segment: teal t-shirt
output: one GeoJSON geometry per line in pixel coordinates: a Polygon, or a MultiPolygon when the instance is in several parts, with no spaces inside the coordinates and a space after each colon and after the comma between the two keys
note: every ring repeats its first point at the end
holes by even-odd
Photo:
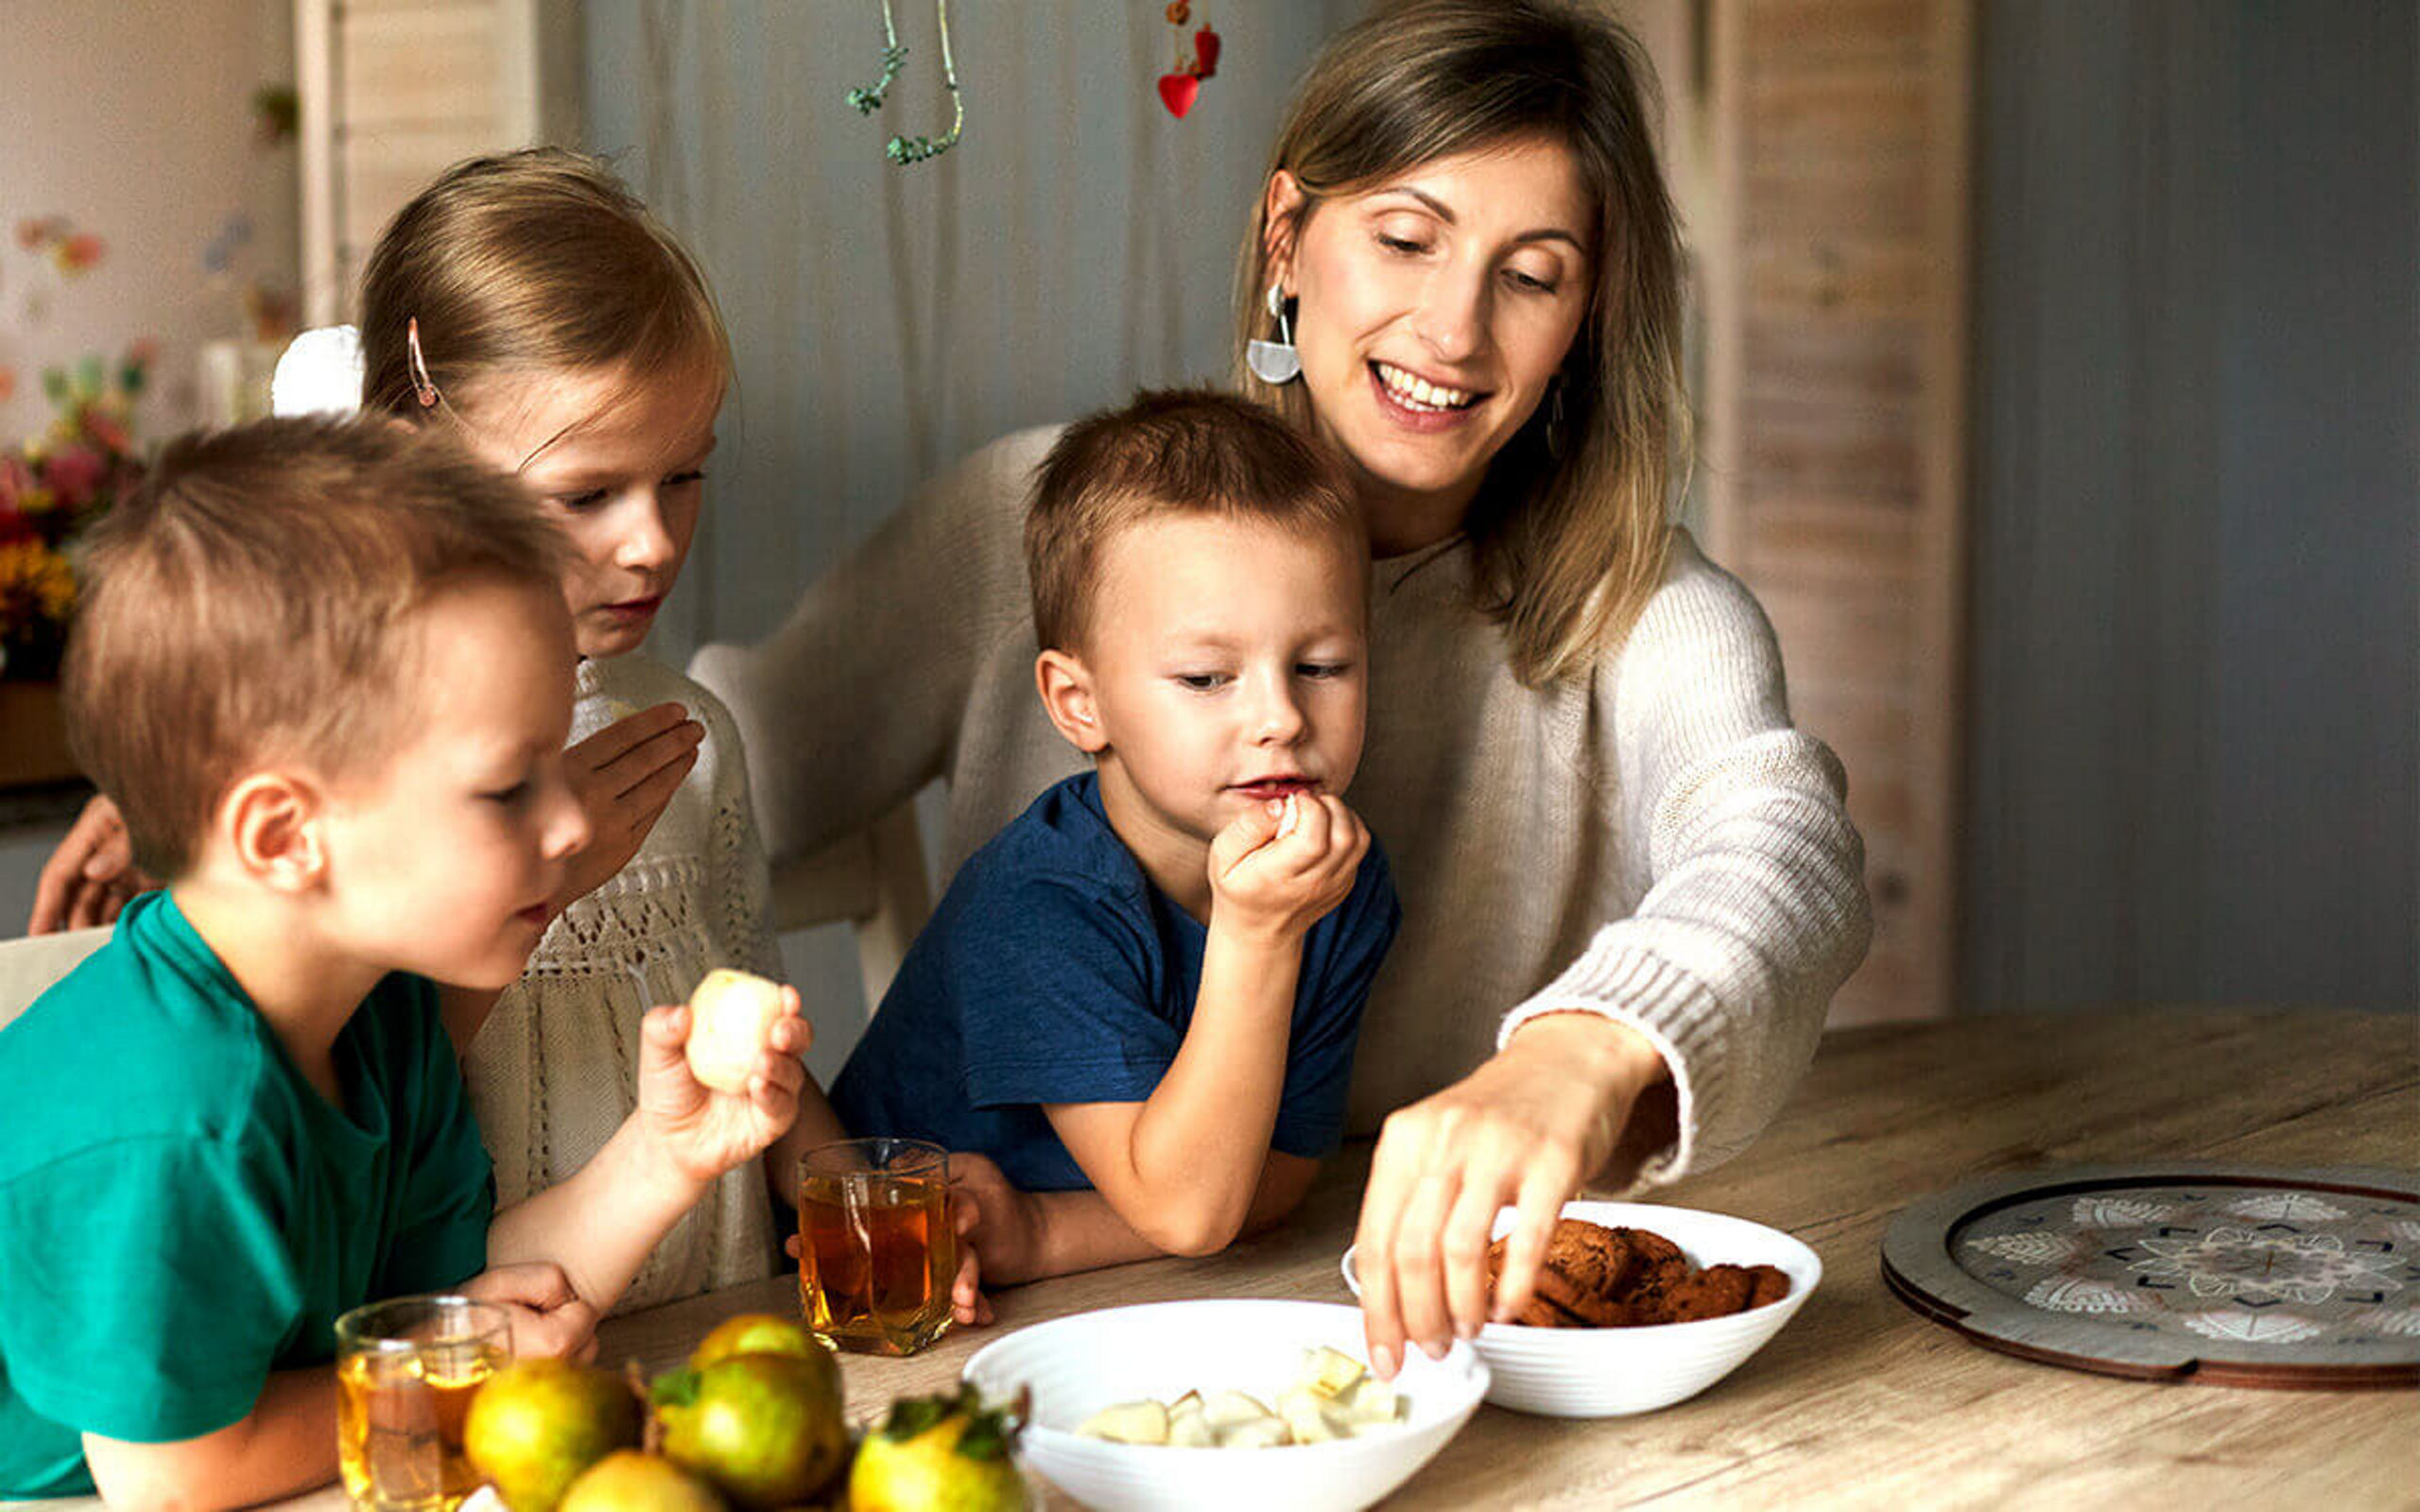
{"type": "Polygon", "coordinates": [[[248,1416],[271,1371],[331,1361],[335,1318],[367,1299],[450,1288],[483,1268],[493,1178],[428,981],[399,973],[385,978],[348,1021],[334,1047],[346,1107],[333,1107],[300,1073],[233,978],[164,892],[130,903],[112,939],[0,1033],[0,1498],[91,1493],[80,1432],[133,1442],[174,1442],[214,1432],[248,1416]]]}

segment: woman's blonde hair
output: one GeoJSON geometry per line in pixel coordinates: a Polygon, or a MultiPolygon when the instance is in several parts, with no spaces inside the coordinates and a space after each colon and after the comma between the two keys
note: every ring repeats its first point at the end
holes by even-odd
{"type": "MultiPolygon", "coordinates": [[[[1540,136],[1566,146],[1597,205],[1591,306],[1558,377],[1563,422],[1551,425],[1551,400],[1498,454],[1465,522],[1488,612],[1506,628],[1514,676],[1534,688],[1581,673],[1626,633],[1664,576],[1675,457],[1685,457],[1689,425],[1684,385],[1678,225],[1655,155],[1649,111],[1655,84],[1642,49],[1616,22],[1560,0],[1414,0],[1387,6],[1333,39],[1311,65],[1273,146],[1268,173],[1288,172],[1305,193],[1291,235],[1322,199],[1373,188],[1387,177],[1441,158],[1540,136]]],[[[1302,385],[1269,386],[1240,363],[1245,342],[1266,332],[1270,238],[1265,192],[1237,261],[1236,384],[1305,426],[1313,417],[1302,385]]]]}
{"type": "Polygon", "coordinates": [[[448,399],[491,375],[625,367],[635,383],[705,361],[730,371],[730,349],[725,326],[701,270],[677,238],[600,159],[559,148],[544,147],[467,160],[449,168],[397,213],[383,232],[365,268],[360,309],[366,409],[406,416],[420,412],[406,337],[415,322],[429,381],[448,399]]]}

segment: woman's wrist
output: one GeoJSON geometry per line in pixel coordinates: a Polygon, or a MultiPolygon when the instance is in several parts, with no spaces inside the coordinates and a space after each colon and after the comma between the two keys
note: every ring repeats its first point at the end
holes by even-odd
{"type": "Polygon", "coordinates": [[[1678,1092],[1671,1068],[1655,1043],[1634,1026],[1604,1014],[1578,1006],[1541,1013],[1514,1029],[1501,1052],[1526,1060],[1533,1057],[1591,1091],[1596,1106],[1603,1143],[1582,1185],[1620,1189],[1633,1184],[1649,1161],[1679,1143],[1678,1092]]]}
{"type": "Polygon", "coordinates": [[[1574,1067],[1582,1077],[1620,1096],[1627,1105],[1654,1086],[1671,1080],[1671,1069],[1653,1041],[1632,1025],[1604,1014],[1576,1006],[1539,1013],[1515,1028],[1506,1041],[1505,1050],[1548,1057],[1574,1067]]]}

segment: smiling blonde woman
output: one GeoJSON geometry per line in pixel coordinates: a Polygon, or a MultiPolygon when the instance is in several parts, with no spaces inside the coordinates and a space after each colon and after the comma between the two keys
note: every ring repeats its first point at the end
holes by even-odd
{"type": "MultiPolygon", "coordinates": [[[[1349,1125],[1381,1135],[1357,1236],[1373,1363],[1389,1374],[1408,1341],[1435,1349],[1490,1315],[1483,1248],[1499,1204],[1520,1207],[1497,1312],[1521,1305],[1558,1206],[1580,1186],[1665,1183],[1738,1154],[1772,1118],[1810,1058],[1830,996],[1861,958],[1872,927],[1841,768],[1824,745],[1790,728],[1776,643],[1754,599],[1668,522],[1682,438],[1677,228],[1651,149],[1647,67],[1634,42],[1600,15],[1550,0],[1430,0],[1386,7],[1321,53],[1282,126],[1238,270],[1237,382],[1340,452],[1368,519],[1374,561],[1368,731],[1354,801],[1394,862],[1404,927],[1371,995],[1355,1069],[1349,1125]],[[1300,377],[1271,385],[1244,367],[1247,342],[1290,345],[1300,377]]],[[[757,648],[708,647],[691,671],[731,704],[752,753],[758,810],[776,856],[802,855],[868,822],[938,775],[949,781],[952,867],[1076,763],[1038,708],[1018,525],[1046,430],[999,440],[931,485],[851,561],[812,587],[785,628],[757,648]]]]}

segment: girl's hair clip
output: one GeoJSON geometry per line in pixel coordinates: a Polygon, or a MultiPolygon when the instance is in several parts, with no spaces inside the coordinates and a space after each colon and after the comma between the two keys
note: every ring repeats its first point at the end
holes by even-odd
{"type": "Polygon", "coordinates": [[[440,394],[429,374],[422,346],[416,317],[407,318],[406,332],[407,366],[416,400],[423,409],[434,408],[439,402],[440,394]]]}

